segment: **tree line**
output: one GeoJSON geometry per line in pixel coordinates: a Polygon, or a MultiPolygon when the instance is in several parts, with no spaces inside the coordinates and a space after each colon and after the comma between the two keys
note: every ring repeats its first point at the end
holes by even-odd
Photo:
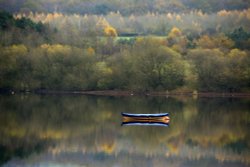
{"type": "Polygon", "coordinates": [[[219,11],[223,9],[230,10],[240,10],[249,8],[250,6],[247,0],[220,0],[219,2],[216,0],[166,0],[130,0],[129,2],[126,0],[71,0],[72,1],[64,0],[52,0],[54,1],[46,0],[39,0],[35,1],[31,0],[13,0],[11,1],[0,1],[0,9],[4,10],[8,10],[10,12],[24,12],[35,11],[49,13],[57,11],[59,12],[66,13],[93,14],[104,15],[110,12],[114,12],[119,11],[124,15],[128,15],[133,14],[142,15],[148,12],[148,11],[152,12],[165,13],[166,11],[173,12],[186,12],[192,10],[201,10],[204,12],[210,13],[219,11]]]}
{"type": "Polygon", "coordinates": [[[65,40],[66,32],[60,29],[64,28],[70,30],[71,25],[68,24],[58,30],[45,23],[40,22],[36,23],[28,18],[14,18],[12,15],[2,16],[7,14],[3,13],[0,17],[1,32],[0,45],[0,88],[3,90],[14,90],[29,91],[45,89],[46,90],[124,90],[147,91],[195,91],[242,92],[249,91],[250,79],[249,34],[244,28],[240,27],[227,34],[221,32],[192,35],[176,27],[172,27],[168,33],[164,36],[136,36],[125,40],[118,36],[116,29],[110,24],[102,20],[98,25],[99,33],[89,29],[88,33],[79,33],[72,28],[70,32],[75,39],[65,40]],[[16,24],[20,19],[25,20],[22,25],[16,24]],[[3,28],[5,24],[9,28],[3,28]],[[42,27],[42,31],[38,27],[42,27]]]}

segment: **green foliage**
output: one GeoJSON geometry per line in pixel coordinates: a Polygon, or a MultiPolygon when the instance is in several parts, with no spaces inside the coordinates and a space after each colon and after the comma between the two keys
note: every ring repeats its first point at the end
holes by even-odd
{"type": "Polygon", "coordinates": [[[236,29],[230,34],[229,35],[230,38],[234,41],[235,41],[236,45],[234,45],[238,48],[243,49],[250,49],[250,33],[246,32],[241,26],[240,28],[236,29]]]}
{"type": "Polygon", "coordinates": [[[198,83],[199,89],[203,90],[204,91],[211,91],[223,89],[224,80],[224,76],[223,73],[225,69],[224,60],[224,53],[217,49],[192,49],[194,50],[190,50],[189,54],[190,58],[194,63],[196,67],[196,71],[198,75],[198,83]]]}
{"type": "MultiPolygon", "coordinates": [[[[238,92],[249,91],[250,74],[249,45],[249,33],[242,28],[237,29],[227,36],[222,31],[228,21],[226,21],[212,33],[201,34],[202,29],[195,21],[187,32],[183,26],[190,17],[199,18],[205,21],[215,17],[211,15],[206,15],[199,12],[190,13],[186,15],[172,14],[164,15],[156,14],[150,14],[143,16],[132,16],[128,18],[122,16],[118,13],[112,13],[104,17],[98,16],[87,16],[73,15],[67,16],[59,13],[47,14],[36,14],[30,13],[28,18],[20,14],[13,16],[3,11],[0,15],[0,22],[1,26],[0,35],[0,89],[30,90],[114,90],[157,91],[211,91],[238,92]],[[155,23],[167,19],[180,26],[173,26],[162,36],[143,36],[136,33],[127,33],[128,36],[116,36],[121,29],[119,24],[128,26],[122,28],[124,32],[147,27],[141,32],[157,32],[154,25],[144,23],[149,18],[156,19],[155,23]],[[140,20],[144,25],[136,25],[140,20]],[[48,26],[46,26],[40,22],[45,22],[48,26]]],[[[249,10],[231,12],[223,11],[215,15],[216,19],[232,20],[232,18],[247,19],[249,10]]]]}
{"type": "Polygon", "coordinates": [[[249,87],[250,83],[250,58],[248,54],[244,51],[237,49],[233,49],[228,53],[227,57],[228,56],[227,64],[228,68],[225,74],[227,78],[226,84],[227,90],[234,91],[239,91],[240,89],[249,87]]]}
{"type": "Polygon", "coordinates": [[[49,30],[49,28],[39,21],[37,23],[26,17],[21,16],[19,17],[13,17],[10,13],[4,12],[0,12],[0,45],[4,46],[17,45],[22,44],[30,46],[37,46],[41,44],[42,43],[50,41],[53,35],[52,31],[49,30]]]}
{"type": "Polygon", "coordinates": [[[14,20],[13,16],[9,13],[4,11],[0,11],[0,29],[1,29],[5,30],[9,28],[14,24],[14,20]]]}
{"type": "Polygon", "coordinates": [[[133,85],[137,88],[144,90],[161,89],[167,89],[171,90],[183,85],[184,77],[184,68],[183,63],[181,59],[181,55],[171,49],[164,46],[159,45],[160,41],[150,38],[145,39],[140,39],[135,45],[133,52],[133,58],[132,56],[133,64],[133,68],[135,77],[135,81],[132,81],[133,85]]]}
{"type": "Polygon", "coordinates": [[[199,89],[206,91],[223,91],[236,92],[249,87],[250,76],[249,73],[249,63],[250,59],[245,52],[238,49],[233,49],[226,55],[218,49],[194,49],[189,51],[189,56],[190,60],[192,60],[196,67],[196,71],[198,75],[198,83],[199,89]]]}
{"type": "Polygon", "coordinates": [[[15,25],[17,28],[26,29],[32,29],[36,31],[41,33],[42,32],[45,30],[45,27],[41,22],[37,23],[33,22],[31,19],[25,18],[24,17],[20,19],[16,19],[15,24],[15,25]]]}
{"type": "Polygon", "coordinates": [[[41,32],[45,31],[45,26],[40,22],[36,23],[31,20],[31,19],[23,17],[19,19],[14,19],[14,17],[9,13],[4,11],[0,11],[0,29],[5,30],[9,29],[7,28],[12,28],[13,26],[22,29],[30,29],[41,33],[41,32]]]}
{"type": "Polygon", "coordinates": [[[107,66],[106,62],[96,62],[94,65],[94,75],[97,81],[97,88],[100,89],[109,89],[111,85],[111,80],[110,76],[112,75],[112,69],[107,66]]]}

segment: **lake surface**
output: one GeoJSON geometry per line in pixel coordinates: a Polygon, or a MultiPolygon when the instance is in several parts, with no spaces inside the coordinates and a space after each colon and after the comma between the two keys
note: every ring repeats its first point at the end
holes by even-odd
{"type": "Polygon", "coordinates": [[[250,98],[203,98],[181,97],[174,98],[166,97],[114,97],[80,96],[66,95],[62,96],[52,95],[9,95],[11,96],[2,95],[0,98],[0,166],[18,166],[22,167],[43,166],[65,166],[98,167],[102,166],[109,167],[211,167],[245,167],[250,166],[250,98]],[[139,113],[157,113],[168,112],[171,118],[169,127],[135,126],[121,126],[122,117],[120,112],[139,113]]]}

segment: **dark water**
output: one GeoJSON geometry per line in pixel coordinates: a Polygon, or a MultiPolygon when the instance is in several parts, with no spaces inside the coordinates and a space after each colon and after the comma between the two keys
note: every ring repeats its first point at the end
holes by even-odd
{"type": "Polygon", "coordinates": [[[84,96],[49,96],[27,95],[13,95],[11,96],[0,96],[0,164],[4,166],[80,166],[97,167],[101,166],[112,167],[215,167],[240,167],[250,166],[250,99],[231,98],[201,98],[195,99],[191,98],[141,97],[106,97],[84,96]],[[121,126],[121,112],[142,113],[150,113],[169,112],[171,118],[170,127],[128,126],[121,126]]]}

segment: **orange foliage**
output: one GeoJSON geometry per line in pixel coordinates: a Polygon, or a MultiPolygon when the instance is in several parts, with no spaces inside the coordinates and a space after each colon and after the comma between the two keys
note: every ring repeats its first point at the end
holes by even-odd
{"type": "Polygon", "coordinates": [[[212,49],[213,48],[232,48],[234,46],[234,42],[229,38],[224,35],[219,35],[211,37],[207,35],[202,36],[200,39],[199,38],[196,42],[197,46],[201,47],[202,48],[212,49]]]}
{"type": "Polygon", "coordinates": [[[96,25],[100,27],[104,30],[104,34],[108,36],[116,37],[117,36],[117,32],[115,28],[111,26],[105,18],[100,18],[97,23],[96,25]]]}
{"type": "Polygon", "coordinates": [[[88,54],[90,55],[94,55],[95,54],[95,50],[91,47],[90,46],[87,50],[88,54]]]}
{"type": "Polygon", "coordinates": [[[217,15],[220,16],[226,16],[230,14],[230,12],[225,10],[222,10],[218,12],[217,15]]]}
{"type": "Polygon", "coordinates": [[[116,37],[117,35],[116,29],[110,26],[108,26],[104,28],[104,31],[105,35],[109,36],[116,37]]]}
{"type": "Polygon", "coordinates": [[[187,39],[182,33],[180,29],[176,27],[173,27],[169,33],[167,37],[167,45],[173,47],[171,48],[175,50],[176,51],[181,53],[186,51],[185,50],[187,45],[187,39]]]}
{"type": "Polygon", "coordinates": [[[168,37],[172,38],[177,37],[182,35],[182,34],[181,30],[176,27],[173,27],[168,35],[168,37]]]}

